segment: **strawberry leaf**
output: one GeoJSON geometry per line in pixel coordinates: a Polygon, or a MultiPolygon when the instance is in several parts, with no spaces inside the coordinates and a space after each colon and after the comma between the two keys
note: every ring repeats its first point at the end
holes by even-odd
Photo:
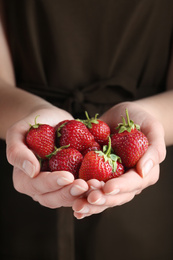
{"type": "Polygon", "coordinates": [[[30,125],[30,129],[29,130],[32,128],[36,129],[42,124],[37,123],[37,118],[41,115],[37,115],[35,118],[35,123],[34,121],[35,124],[34,125],[28,124],[30,125]]]}
{"type": "Polygon", "coordinates": [[[92,124],[99,124],[99,121],[97,120],[98,114],[95,115],[95,119],[94,117],[90,118],[86,110],[85,113],[87,119],[83,120],[79,119],[76,119],[76,120],[81,122],[90,129],[92,128],[92,124]]]}
{"type": "Polygon", "coordinates": [[[112,151],[111,143],[111,139],[109,136],[109,140],[108,145],[104,145],[103,148],[103,152],[101,151],[96,151],[94,152],[98,154],[98,156],[103,156],[105,162],[108,162],[111,167],[112,167],[112,171],[115,172],[116,172],[117,168],[117,161],[118,161],[122,162],[121,161],[120,157],[115,154],[111,153],[112,151]]]}
{"type": "Polygon", "coordinates": [[[46,154],[46,158],[50,159],[51,157],[57,154],[57,152],[58,152],[69,147],[70,145],[71,144],[63,146],[57,148],[55,145],[54,150],[51,154],[47,155],[46,154]]]}
{"type": "Polygon", "coordinates": [[[117,155],[113,154],[111,154],[110,157],[112,161],[117,161],[118,157],[117,155]]]}
{"type": "Polygon", "coordinates": [[[102,148],[104,153],[107,151],[108,147],[107,145],[104,145],[103,148],[102,148]]]}
{"type": "Polygon", "coordinates": [[[120,133],[121,133],[127,130],[127,127],[126,127],[122,125],[120,128],[118,127],[120,129],[119,132],[120,133]]]}
{"type": "Polygon", "coordinates": [[[63,123],[58,127],[57,132],[57,137],[61,137],[61,133],[60,132],[63,127],[68,123],[66,122],[63,123]]]}
{"type": "Polygon", "coordinates": [[[129,119],[128,110],[126,109],[127,124],[125,119],[126,118],[122,117],[122,123],[118,124],[118,128],[117,126],[116,129],[119,129],[119,133],[123,133],[125,131],[130,132],[135,129],[140,130],[140,126],[136,124],[135,125],[133,121],[129,119]]]}
{"type": "Polygon", "coordinates": [[[112,162],[112,172],[115,173],[117,169],[117,162],[112,162]]]}

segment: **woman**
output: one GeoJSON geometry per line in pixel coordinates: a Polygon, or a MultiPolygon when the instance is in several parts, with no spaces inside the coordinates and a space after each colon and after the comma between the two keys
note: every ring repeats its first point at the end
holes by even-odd
{"type": "MultiPolygon", "coordinates": [[[[165,90],[172,87],[172,80],[171,41],[173,21],[171,10],[172,2],[152,1],[86,1],[80,2],[60,1],[12,1],[7,1],[1,1],[1,17],[2,22],[0,40],[1,49],[0,53],[1,103],[1,128],[0,137],[6,140],[8,161],[13,167],[13,183],[16,190],[29,196],[47,208],[57,209],[57,218],[55,218],[55,210],[48,215],[57,225],[57,240],[53,240],[53,246],[44,247],[45,260],[48,254],[50,259],[90,259],[92,254],[94,259],[103,259],[112,255],[113,246],[109,246],[114,236],[114,222],[117,217],[121,219],[124,210],[117,211],[117,206],[130,201],[145,188],[157,182],[159,175],[159,164],[164,160],[166,153],[165,145],[173,145],[172,131],[168,127],[172,109],[173,92],[165,90]],[[141,126],[141,130],[148,136],[150,147],[138,163],[137,167],[119,178],[107,182],[103,188],[100,182],[93,180],[87,183],[79,179],[75,181],[69,172],[41,173],[39,163],[31,151],[27,149],[23,141],[24,135],[28,129],[28,123],[32,123],[36,115],[40,115],[40,123],[45,122],[54,126],[61,120],[82,117],[85,110],[93,115],[98,112],[103,120],[113,128],[121,119],[122,112],[127,107],[131,118],[141,126]],[[107,243],[101,240],[98,235],[101,227],[107,243]],[[85,218],[81,223],[75,221],[71,213],[71,207],[77,219],[85,218]],[[81,196],[90,190],[87,197],[81,196]],[[93,246],[95,240],[99,242],[93,246]],[[87,239],[83,241],[84,234],[87,239]],[[57,253],[55,248],[57,242],[57,253]]],[[[44,259],[40,252],[38,244],[34,249],[32,259],[37,259],[37,254],[44,259]]],[[[133,252],[133,259],[138,259],[139,255],[133,252]]],[[[51,237],[56,235],[51,229],[51,237]]]]}

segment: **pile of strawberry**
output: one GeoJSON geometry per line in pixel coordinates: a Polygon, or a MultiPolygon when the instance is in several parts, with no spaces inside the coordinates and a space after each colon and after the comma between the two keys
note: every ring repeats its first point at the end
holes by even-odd
{"type": "Polygon", "coordinates": [[[122,121],[115,130],[115,132],[111,133],[110,128],[106,123],[101,120],[97,119],[98,114],[93,118],[90,119],[86,111],[86,120],[75,119],[73,120],[65,120],[59,123],[54,127],[47,124],[37,124],[37,116],[35,119],[35,124],[31,126],[26,135],[26,144],[35,154],[41,163],[41,171],[69,171],[74,175],[75,179],[80,178],[84,179],[86,181],[90,179],[97,179],[101,181],[105,181],[119,176],[125,173],[127,169],[134,167],[138,161],[148,148],[148,141],[146,136],[140,131],[140,127],[131,120],[130,121],[127,109],[126,110],[127,123],[124,117],[122,121]]]}

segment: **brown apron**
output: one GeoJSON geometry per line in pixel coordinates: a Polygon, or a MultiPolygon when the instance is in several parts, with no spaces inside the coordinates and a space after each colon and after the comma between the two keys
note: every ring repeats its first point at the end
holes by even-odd
{"type": "MultiPolygon", "coordinates": [[[[156,94],[165,90],[165,80],[170,57],[173,23],[173,1],[169,0],[87,0],[81,1],[35,0],[0,0],[0,5],[15,70],[17,86],[42,97],[54,104],[67,110],[76,117],[82,117],[85,110],[91,115],[102,113],[115,104],[127,100],[133,100],[156,94]]],[[[82,260],[92,259],[96,260],[113,259],[143,259],[148,260],[163,259],[167,260],[171,258],[169,243],[165,243],[163,247],[157,247],[164,242],[162,240],[156,242],[163,233],[169,241],[169,236],[165,229],[169,226],[160,226],[163,215],[159,213],[162,208],[155,206],[160,216],[159,221],[155,223],[157,213],[153,214],[152,203],[158,203],[157,196],[162,198],[157,187],[153,189],[149,189],[136,199],[126,205],[109,209],[103,213],[78,221],[73,218],[72,209],[62,208],[55,210],[46,209],[38,205],[29,198],[19,194],[13,190],[9,172],[11,168],[5,160],[2,167],[6,168],[8,177],[2,177],[7,189],[3,202],[3,228],[4,240],[2,250],[3,259],[17,259],[82,260]],[[5,208],[6,203],[9,207],[5,208]]]]}

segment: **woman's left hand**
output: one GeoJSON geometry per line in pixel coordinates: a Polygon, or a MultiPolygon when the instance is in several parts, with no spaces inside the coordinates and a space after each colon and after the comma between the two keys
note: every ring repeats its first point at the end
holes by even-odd
{"type": "Polygon", "coordinates": [[[129,114],[130,118],[137,124],[141,125],[141,130],[147,137],[149,141],[149,145],[148,149],[138,162],[135,168],[129,170],[121,176],[110,180],[105,183],[94,180],[89,180],[88,184],[90,188],[89,192],[87,192],[85,198],[84,196],[75,200],[74,205],[73,203],[74,216],[79,219],[83,218],[90,215],[100,213],[106,209],[112,207],[121,205],[126,203],[130,201],[138,194],[144,189],[151,185],[155,184],[159,178],[160,168],[159,164],[163,161],[166,155],[166,150],[164,138],[164,133],[162,125],[153,117],[145,111],[138,105],[132,102],[128,102],[124,103],[121,103],[115,106],[106,112],[101,118],[104,121],[113,129],[121,122],[121,118],[122,114],[127,107],[129,114]]]}

